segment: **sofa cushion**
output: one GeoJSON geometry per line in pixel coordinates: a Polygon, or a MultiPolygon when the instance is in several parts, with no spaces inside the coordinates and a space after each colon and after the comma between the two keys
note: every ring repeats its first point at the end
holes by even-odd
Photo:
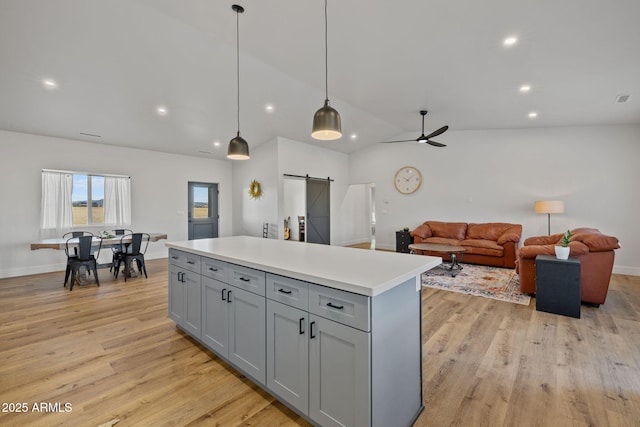
{"type": "Polygon", "coordinates": [[[464,240],[466,235],[467,229],[467,223],[444,222],[434,221],[429,221],[425,223],[428,224],[432,232],[432,237],[438,237],[461,240],[464,240]]]}
{"type": "Polygon", "coordinates": [[[583,243],[588,247],[590,251],[595,252],[599,252],[617,249],[620,247],[617,238],[612,236],[608,236],[598,232],[596,233],[577,233],[571,238],[572,242],[579,242],[583,243]]]}
{"type": "Polygon", "coordinates": [[[451,245],[460,246],[462,242],[460,240],[456,239],[447,238],[441,237],[431,237],[424,239],[419,243],[431,243],[436,244],[451,245]]]}
{"type": "Polygon", "coordinates": [[[501,251],[503,250],[503,246],[499,245],[494,241],[490,240],[476,239],[467,239],[460,242],[461,246],[466,247],[483,248],[487,249],[491,249],[501,251]]]}
{"type": "Polygon", "coordinates": [[[424,223],[417,227],[417,228],[410,232],[410,236],[412,237],[416,237],[416,236],[422,239],[425,239],[432,236],[431,228],[430,228],[428,224],[424,223]]]}
{"type": "Polygon", "coordinates": [[[513,227],[513,224],[503,223],[484,223],[478,224],[474,223],[470,223],[468,226],[466,238],[470,239],[474,239],[489,240],[497,241],[500,236],[509,228],[513,227]]]}

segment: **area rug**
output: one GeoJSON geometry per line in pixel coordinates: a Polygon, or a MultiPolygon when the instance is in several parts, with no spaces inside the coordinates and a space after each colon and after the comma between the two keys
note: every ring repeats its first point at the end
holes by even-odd
{"type": "Polygon", "coordinates": [[[463,269],[453,278],[443,263],[443,267],[436,267],[422,274],[422,286],[488,298],[525,305],[529,305],[531,297],[520,292],[518,276],[513,269],[463,264],[463,269]]]}

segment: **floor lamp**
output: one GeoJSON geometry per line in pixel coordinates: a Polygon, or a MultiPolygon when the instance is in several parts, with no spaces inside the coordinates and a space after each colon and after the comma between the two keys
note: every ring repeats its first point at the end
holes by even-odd
{"type": "Polygon", "coordinates": [[[534,206],[534,211],[537,213],[546,213],[548,217],[548,235],[550,235],[550,214],[560,213],[564,213],[564,201],[535,201],[534,206]]]}

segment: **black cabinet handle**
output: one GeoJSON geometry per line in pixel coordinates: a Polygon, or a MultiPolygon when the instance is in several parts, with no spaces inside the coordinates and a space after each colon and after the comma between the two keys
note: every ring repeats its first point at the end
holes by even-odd
{"type": "Polygon", "coordinates": [[[187,263],[192,265],[195,264],[195,261],[188,260],[187,263]]]}
{"type": "Polygon", "coordinates": [[[232,302],[231,297],[232,292],[230,289],[227,293],[227,302],[230,303],[232,302]]]}
{"type": "Polygon", "coordinates": [[[344,309],[344,306],[341,305],[341,306],[334,305],[334,304],[330,302],[326,304],[328,305],[327,306],[332,308],[340,310],[344,309]]]}
{"type": "Polygon", "coordinates": [[[175,260],[178,260],[180,258],[177,256],[172,256],[171,258],[175,260]]]}
{"type": "Polygon", "coordinates": [[[218,271],[218,269],[213,267],[210,267],[209,270],[211,271],[215,271],[213,272],[218,271]]]}
{"type": "Polygon", "coordinates": [[[222,300],[225,301],[226,301],[225,292],[227,291],[226,288],[223,288],[221,293],[222,295],[222,300]]]}
{"type": "Polygon", "coordinates": [[[182,283],[184,283],[184,272],[179,272],[177,273],[178,279],[178,281],[182,283]]]}
{"type": "Polygon", "coordinates": [[[304,334],[304,318],[300,318],[299,321],[299,334],[304,334]]]}
{"type": "Polygon", "coordinates": [[[315,321],[312,321],[310,324],[310,339],[311,339],[315,338],[314,329],[315,321]]]}
{"type": "Polygon", "coordinates": [[[292,294],[292,291],[290,290],[286,290],[281,288],[277,290],[279,291],[278,292],[285,294],[292,294]]]}
{"type": "Polygon", "coordinates": [[[246,282],[250,282],[251,280],[251,279],[243,277],[240,277],[239,280],[246,282]]]}

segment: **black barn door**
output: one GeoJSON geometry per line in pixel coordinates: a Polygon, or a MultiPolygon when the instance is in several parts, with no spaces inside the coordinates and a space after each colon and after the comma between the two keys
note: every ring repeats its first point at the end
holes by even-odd
{"type": "Polygon", "coordinates": [[[307,209],[306,228],[306,242],[311,243],[330,244],[330,181],[327,179],[324,180],[312,178],[306,178],[306,205],[307,209]]]}

